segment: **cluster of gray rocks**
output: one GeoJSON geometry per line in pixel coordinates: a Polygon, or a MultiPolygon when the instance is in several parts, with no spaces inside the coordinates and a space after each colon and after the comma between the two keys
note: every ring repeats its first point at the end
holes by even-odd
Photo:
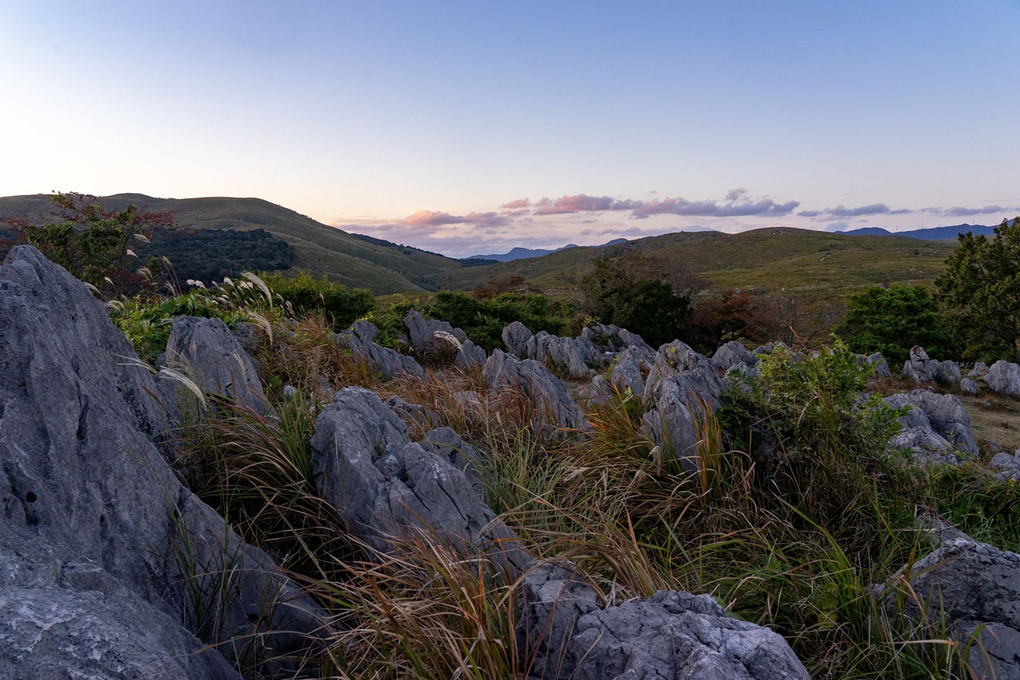
{"type": "MultiPolygon", "coordinates": [[[[218,320],[178,317],[157,375],[144,367],[85,286],[28,246],[13,248],[0,270],[0,498],[0,676],[10,677],[236,678],[235,663],[274,678],[314,676],[316,651],[333,620],[261,551],[244,543],[217,514],[182,485],[170,466],[176,455],[167,435],[188,410],[207,408],[202,393],[222,395],[272,417],[253,363],[235,336],[218,320]]],[[[646,599],[607,603],[568,563],[538,560],[491,510],[475,466],[481,454],[449,428],[432,429],[414,441],[403,418],[423,413],[418,405],[382,400],[368,389],[345,388],[320,411],[311,441],[317,488],[363,541],[382,554],[393,549],[392,537],[425,528],[467,552],[491,561],[494,571],[522,584],[519,638],[533,679],[682,678],[797,679],[809,676],[782,636],[733,617],[708,596],[666,590],[646,599]]],[[[480,369],[489,389],[513,387],[527,397],[553,428],[586,429],[584,413],[571,395],[579,390],[590,400],[625,392],[642,401],[644,427],[655,442],[669,441],[684,465],[693,468],[697,439],[693,420],[700,410],[716,408],[729,375],[752,372],[759,353],[729,342],[708,359],[678,340],[654,350],[635,334],[612,326],[593,326],[577,338],[560,338],[512,324],[502,334],[507,351],[484,352],[460,330],[411,312],[404,321],[410,356],[378,345],[374,326],[362,321],[334,338],[387,377],[425,375],[418,358],[447,361],[465,370],[480,369]]],[[[977,635],[988,652],[979,666],[1003,677],[1020,677],[1020,557],[956,535],[931,555],[913,585],[920,594],[942,594],[952,626],[962,636],[977,635]]],[[[941,451],[945,461],[978,453],[966,414],[955,397],[920,389],[889,400],[914,407],[903,419],[902,446],[941,451]]],[[[1000,375],[1020,375],[996,364],[982,377],[989,390],[1000,375]]],[[[914,375],[939,377],[920,357],[914,375]]]]}

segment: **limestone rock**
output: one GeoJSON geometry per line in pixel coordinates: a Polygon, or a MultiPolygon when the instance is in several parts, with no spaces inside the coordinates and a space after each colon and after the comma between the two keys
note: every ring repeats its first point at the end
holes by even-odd
{"type": "Polygon", "coordinates": [[[996,472],[996,478],[1002,481],[1011,480],[1020,481],[1020,449],[1012,454],[1004,452],[996,453],[989,463],[989,468],[996,472]]]}
{"type": "Polygon", "coordinates": [[[514,321],[505,327],[501,334],[504,343],[510,353],[520,359],[524,359],[529,358],[527,352],[529,342],[534,335],[521,321],[514,321]]]}
{"type": "Polygon", "coordinates": [[[593,590],[567,565],[545,563],[531,570],[524,578],[523,609],[518,631],[531,647],[534,659],[533,676],[545,680],[568,678],[579,680],[624,680],[632,678],[679,678],[788,680],[809,678],[806,671],[782,637],[768,629],[731,617],[710,597],[663,590],[652,597],[603,608],[593,590]]]}
{"type": "Polygon", "coordinates": [[[881,378],[891,378],[892,374],[887,361],[879,351],[875,353],[867,356],[864,360],[866,364],[875,368],[874,376],[881,378]]]}
{"type": "MultiPolygon", "coordinates": [[[[312,633],[324,622],[314,605],[258,550],[245,546],[220,517],[183,487],[149,437],[159,435],[163,420],[150,394],[155,393],[153,380],[85,286],[28,245],[12,249],[0,271],[0,462],[0,506],[6,510],[0,528],[3,587],[39,590],[17,595],[54,616],[66,617],[68,634],[86,627],[115,641],[126,628],[137,627],[163,639],[157,644],[139,639],[153,653],[153,662],[192,642],[184,632],[163,636],[146,615],[146,604],[179,622],[196,574],[213,574],[218,568],[217,557],[229,556],[246,568],[234,573],[229,596],[223,599],[218,618],[223,624],[202,641],[217,644],[236,636],[265,644],[272,655],[300,654],[308,642],[267,632],[277,630],[312,633]],[[94,601],[82,591],[98,591],[107,598],[84,617],[82,611],[94,601]],[[187,537],[189,547],[182,552],[181,538],[187,537]],[[147,617],[132,621],[131,611],[147,617]]],[[[26,677],[33,668],[72,666],[80,662],[78,641],[59,639],[50,627],[43,648],[54,658],[3,656],[14,671],[5,677],[26,677]]],[[[141,645],[132,650],[131,664],[147,663],[141,645]]],[[[96,639],[96,652],[102,656],[105,642],[96,639]]],[[[230,654],[233,645],[225,644],[216,652],[230,654]]]]}
{"type": "Polygon", "coordinates": [[[268,415],[270,410],[254,363],[223,321],[217,318],[202,318],[190,316],[181,316],[174,319],[169,338],[164,362],[168,367],[182,372],[192,378],[205,392],[223,396],[262,415],[268,415]]]}
{"type": "Polygon", "coordinates": [[[939,384],[947,386],[951,386],[960,382],[962,376],[960,368],[956,363],[950,360],[935,362],[936,370],[936,379],[939,384]]]}
{"type": "Polygon", "coordinates": [[[1020,365],[1003,360],[999,360],[992,365],[984,377],[986,383],[991,391],[997,394],[1002,394],[1014,397],[1020,397],[1020,365]]]}
{"type": "Polygon", "coordinates": [[[948,394],[940,394],[924,389],[917,389],[908,394],[895,394],[885,398],[886,402],[894,407],[911,406],[914,410],[899,420],[905,428],[920,427],[927,427],[961,450],[973,456],[978,455],[979,450],[971,428],[969,415],[958,398],[948,394]]]}
{"type": "Polygon", "coordinates": [[[937,375],[937,362],[932,361],[922,347],[915,345],[910,351],[908,360],[905,363],[903,369],[903,375],[906,379],[911,380],[916,384],[930,383],[935,382],[937,375]]]}
{"type": "Polygon", "coordinates": [[[976,382],[970,378],[963,378],[960,382],[960,389],[963,394],[971,396],[977,395],[980,393],[980,389],[976,382]]]}
{"type": "Polygon", "coordinates": [[[741,363],[750,366],[754,366],[757,362],[757,358],[740,343],[734,340],[726,343],[719,347],[711,359],[712,365],[719,371],[724,373],[734,366],[741,363]]]}
{"type": "Polygon", "coordinates": [[[416,310],[410,310],[403,321],[408,334],[408,341],[413,351],[420,357],[440,363],[448,359],[457,367],[465,371],[477,366],[481,366],[486,360],[485,350],[473,344],[462,329],[454,327],[446,321],[426,319],[416,310]]]}
{"type": "Polygon", "coordinates": [[[425,375],[421,366],[411,357],[399,353],[394,350],[379,345],[373,341],[378,333],[377,326],[366,321],[360,321],[353,324],[346,332],[333,336],[342,347],[348,347],[352,353],[368,358],[383,378],[390,379],[406,375],[421,378],[425,375]]]}
{"type": "Polygon", "coordinates": [[[440,427],[430,431],[423,437],[419,443],[426,451],[438,456],[444,456],[458,470],[462,472],[474,491],[483,502],[488,503],[485,486],[477,467],[481,461],[481,456],[477,450],[468,444],[450,427],[440,427]]]}
{"type": "Polygon", "coordinates": [[[588,380],[594,373],[589,364],[595,365],[600,363],[602,356],[592,343],[584,338],[576,339],[551,335],[544,331],[540,331],[527,341],[526,351],[529,358],[549,367],[574,380],[588,380]]]}
{"type": "Polygon", "coordinates": [[[644,428],[656,444],[660,446],[671,443],[676,456],[689,471],[694,472],[697,468],[696,454],[699,438],[695,428],[695,418],[702,406],[715,410],[720,405],[719,399],[725,385],[708,359],[678,340],[661,348],[655,357],[653,366],[646,381],[643,402],[647,410],[643,418],[644,428]]]}
{"type": "MultiPolygon", "coordinates": [[[[944,614],[954,635],[965,649],[973,636],[978,640],[970,646],[969,661],[980,678],[1020,678],[1020,555],[1000,550],[989,545],[964,539],[946,541],[937,549],[898,574],[897,578],[909,580],[911,595],[903,599],[906,614],[914,618],[922,616],[915,604],[915,597],[932,604],[929,614],[937,622],[944,614]]],[[[879,596],[891,593],[890,587],[878,587],[879,596]]],[[[890,597],[888,607],[895,608],[890,597]]]]}
{"type": "Polygon", "coordinates": [[[532,360],[520,360],[497,349],[491,354],[484,367],[483,374],[488,389],[507,388],[522,390],[538,411],[548,413],[553,423],[565,427],[576,428],[585,426],[585,419],[582,411],[571,398],[564,384],[539,362],[532,360]]]}
{"type": "Polygon", "coordinates": [[[369,390],[350,387],[337,392],[333,401],[320,412],[311,442],[313,447],[313,466],[319,491],[348,521],[353,529],[376,550],[387,553],[393,549],[391,540],[417,527],[433,531],[464,549],[475,549],[490,552],[510,569],[520,573],[531,560],[517,543],[514,533],[499,520],[479,496],[466,476],[450,462],[450,452],[436,454],[409,440],[405,424],[369,390]]]}
{"type": "Polygon", "coordinates": [[[609,376],[610,382],[622,393],[629,389],[632,395],[643,396],[645,384],[644,375],[651,370],[654,355],[649,354],[648,350],[635,346],[629,346],[619,353],[613,363],[609,376]]]}

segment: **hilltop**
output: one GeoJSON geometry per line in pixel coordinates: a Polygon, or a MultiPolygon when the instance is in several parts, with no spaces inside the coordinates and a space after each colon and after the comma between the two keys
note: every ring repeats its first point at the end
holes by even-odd
{"type": "MultiPolygon", "coordinates": [[[[297,267],[318,275],[324,274],[348,286],[368,288],[377,294],[400,292],[419,292],[435,289],[434,280],[437,275],[464,267],[457,260],[414,248],[354,234],[321,223],[297,212],[261,199],[217,197],[181,199],[154,198],[143,194],[124,193],[99,198],[98,202],[107,209],[122,209],[130,205],[158,212],[173,211],[178,227],[207,230],[265,230],[290,244],[295,250],[297,267]]],[[[21,217],[31,220],[50,214],[51,206],[48,193],[0,198],[0,217],[21,217]]]]}

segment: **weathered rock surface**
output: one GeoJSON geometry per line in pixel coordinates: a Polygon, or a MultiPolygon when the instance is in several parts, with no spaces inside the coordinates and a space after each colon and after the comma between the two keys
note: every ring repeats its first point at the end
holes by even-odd
{"type": "Polygon", "coordinates": [[[939,435],[957,448],[973,456],[979,453],[978,447],[970,426],[970,417],[958,398],[948,394],[940,394],[924,389],[918,389],[906,394],[895,394],[885,398],[886,402],[894,407],[911,406],[914,410],[899,419],[904,428],[927,428],[939,435]]]}
{"type": "Polygon", "coordinates": [[[335,338],[341,347],[347,347],[353,353],[368,359],[384,379],[391,379],[405,375],[422,378],[425,374],[423,368],[413,358],[377,344],[374,340],[378,333],[377,326],[364,320],[354,323],[345,333],[336,334],[335,338]]]}
{"type": "Polygon", "coordinates": [[[475,367],[480,367],[486,360],[485,350],[473,343],[462,329],[454,327],[446,321],[425,319],[417,310],[410,310],[403,320],[408,336],[409,345],[418,356],[430,361],[441,361],[450,359],[455,366],[465,371],[475,367]]]}
{"type": "Polygon", "coordinates": [[[624,680],[632,678],[678,678],[788,680],[810,677],[783,638],[772,631],[731,617],[710,597],[665,590],[649,598],[602,608],[592,590],[575,576],[570,568],[559,565],[542,565],[525,576],[525,606],[520,629],[533,647],[535,659],[534,676],[545,679],[571,678],[577,680],[624,680]]]}
{"type": "MultiPolygon", "coordinates": [[[[934,617],[940,617],[944,614],[953,632],[964,648],[973,636],[978,642],[970,647],[969,661],[980,678],[1020,679],[1020,555],[1003,551],[986,544],[962,539],[950,540],[900,573],[897,578],[908,579],[912,593],[903,600],[906,613],[915,618],[922,616],[915,605],[915,594],[924,602],[931,602],[934,617]]],[[[890,592],[888,587],[878,587],[877,593],[890,592]]]]}
{"type": "Polygon", "coordinates": [[[951,386],[960,382],[962,376],[960,367],[954,361],[948,360],[935,362],[936,370],[936,381],[940,384],[947,386],[951,386]]]}
{"type": "Polygon", "coordinates": [[[651,371],[654,355],[647,349],[636,346],[629,346],[617,354],[609,374],[609,381],[622,393],[629,389],[632,395],[643,396],[645,385],[645,375],[651,371]]]}
{"type": "Polygon", "coordinates": [[[524,359],[529,358],[527,353],[529,341],[533,338],[534,334],[521,321],[515,321],[504,327],[501,336],[510,354],[520,359],[524,359]]]}
{"type": "Polygon", "coordinates": [[[874,376],[881,378],[891,378],[892,374],[887,361],[879,351],[875,353],[867,356],[864,360],[866,364],[875,368],[874,376]]]}
{"type": "Polygon", "coordinates": [[[530,558],[518,545],[514,533],[494,515],[462,472],[450,462],[450,452],[434,453],[409,440],[405,424],[369,390],[351,387],[337,392],[333,401],[320,412],[311,442],[313,447],[313,466],[319,491],[347,520],[353,529],[372,547],[382,552],[392,551],[392,539],[416,528],[431,530],[463,548],[490,552],[509,568],[519,573],[529,564],[530,558]]]}
{"type": "Polygon", "coordinates": [[[528,340],[526,350],[527,357],[549,367],[574,380],[585,380],[591,377],[594,372],[590,365],[600,365],[603,356],[590,341],[583,337],[578,339],[551,335],[544,331],[540,331],[528,340]]]}
{"type": "Polygon", "coordinates": [[[202,643],[180,627],[179,621],[137,597],[109,595],[93,590],[75,590],[58,587],[10,587],[0,587],[0,674],[4,678],[151,678],[161,680],[176,680],[180,678],[237,679],[241,677],[220,654],[212,650],[198,651],[202,643]]]}
{"type": "Polygon", "coordinates": [[[427,451],[438,456],[444,456],[450,463],[455,468],[463,473],[478,497],[487,503],[487,496],[485,486],[477,467],[481,460],[481,456],[477,450],[468,444],[450,427],[440,427],[427,432],[419,443],[427,451]]]}
{"type": "MultiPolygon", "coordinates": [[[[156,384],[86,287],[28,245],[12,249],[0,271],[0,506],[4,513],[0,528],[0,595],[8,602],[32,602],[17,611],[24,627],[10,633],[11,646],[0,645],[0,667],[13,669],[6,677],[28,677],[37,669],[78,664],[84,655],[112,677],[121,663],[138,667],[175,657],[187,672],[190,662],[179,658],[181,649],[198,650],[202,645],[183,630],[164,634],[148,619],[132,620],[131,611],[143,614],[154,607],[175,622],[181,620],[195,575],[223,574],[224,559],[245,567],[232,573],[216,621],[205,642],[218,643],[238,634],[239,645],[258,640],[267,647],[257,652],[273,655],[300,654],[306,643],[290,635],[272,635],[265,630],[311,632],[322,625],[317,609],[279,572],[263,552],[244,546],[218,515],[183,487],[147,435],[159,435],[164,422],[152,397],[156,384]],[[130,627],[147,630],[124,657],[104,652],[130,627]],[[39,641],[38,654],[24,655],[26,638],[32,626],[49,626],[39,641]],[[73,634],[88,629],[97,635],[92,641],[57,637],[60,630],[73,634]]],[[[215,677],[222,663],[195,660],[201,669],[183,677],[215,677]]],[[[229,643],[217,649],[228,656],[234,648],[229,643]]]]}
{"type": "Polygon", "coordinates": [[[497,349],[489,357],[483,370],[483,375],[488,389],[506,388],[521,389],[538,411],[548,413],[553,424],[572,428],[583,427],[585,423],[583,412],[572,399],[564,384],[539,362],[532,360],[520,360],[497,349]]]}
{"type": "Polygon", "coordinates": [[[903,372],[904,378],[911,380],[916,384],[930,383],[935,382],[937,375],[937,363],[930,358],[922,347],[915,345],[910,351],[908,360],[904,363],[903,372]]]}
{"type": "Polygon", "coordinates": [[[1020,397],[1020,365],[1002,360],[998,360],[990,367],[984,379],[990,390],[995,393],[1016,397],[1020,397]]]}
{"type": "Polygon", "coordinates": [[[1013,453],[1000,452],[995,454],[989,463],[989,468],[995,472],[998,479],[1005,481],[1010,479],[1020,481],[1020,450],[1013,453]]]}
{"type": "Polygon", "coordinates": [[[605,354],[612,354],[621,352],[628,348],[634,348],[643,352],[650,356],[654,355],[655,349],[650,346],[637,334],[615,325],[596,323],[586,327],[582,330],[581,339],[587,340],[601,352],[605,354]]]}
{"type": "Polygon", "coordinates": [[[703,406],[714,410],[720,405],[719,398],[725,386],[709,360],[678,340],[661,347],[654,359],[654,363],[646,381],[643,402],[646,409],[643,419],[643,427],[659,447],[670,443],[677,457],[691,473],[697,470],[697,444],[699,440],[695,425],[695,419],[703,406]]]}
{"type": "Polygon", "coordinates": [[[963,378],[960,382],[960,389],[963,394],[973,396],[980,393],[980,389],[977,383],[970,378],[963,378]]]}
{"type": "Polygon", "coordinates": [[[722,373],[724,373],[734,366],[740,364],[744,364],[748,366],[753,366],[758,363],[757,357],[748,350],[740,343],[734,340],[726,343],[719,347],[713,355],[710,361],[715,368],[722,373]]]}
{"type": "Polygon", "coordinates": [[[385,404],[389,408],[406,422],[411,424],[421,431],[429,430],[437,420],[436,414],[431,410],[419,404],[408,402],[397,395],[393,395],[386,399],[385,404]]]}
{"type": "Polygon", "coordinates": [[[163,363],[168,367],[177,370],[192,378],[206,392],[225,397],[262,415],[268,415],[270,410],[258,376],[256,367],[247,353],[222,320],[189,316],[181,316],[174,319],[163,363]]]}

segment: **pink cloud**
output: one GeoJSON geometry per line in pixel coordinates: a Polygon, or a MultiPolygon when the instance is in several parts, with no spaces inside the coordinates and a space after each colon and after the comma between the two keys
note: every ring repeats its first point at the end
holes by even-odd
{"type": "Polygon", "coordinates": [[[569,196],[563,196],[557,199],[542,198],[537,204],[536,215],[550,215],[581,212],[595,212],[613,210],[630,210],[640,207],[641,201],[625,200],[617,200],[607,196],[591,196],[584,194],[569,196]]]}
{"type": "Polygon", "coordinates": [[[530,205],[530,199],[526,198],[522,198],[513,200],[501,205],[500,207],[505,210],[518,210],[528,208],[530,205]]]}

